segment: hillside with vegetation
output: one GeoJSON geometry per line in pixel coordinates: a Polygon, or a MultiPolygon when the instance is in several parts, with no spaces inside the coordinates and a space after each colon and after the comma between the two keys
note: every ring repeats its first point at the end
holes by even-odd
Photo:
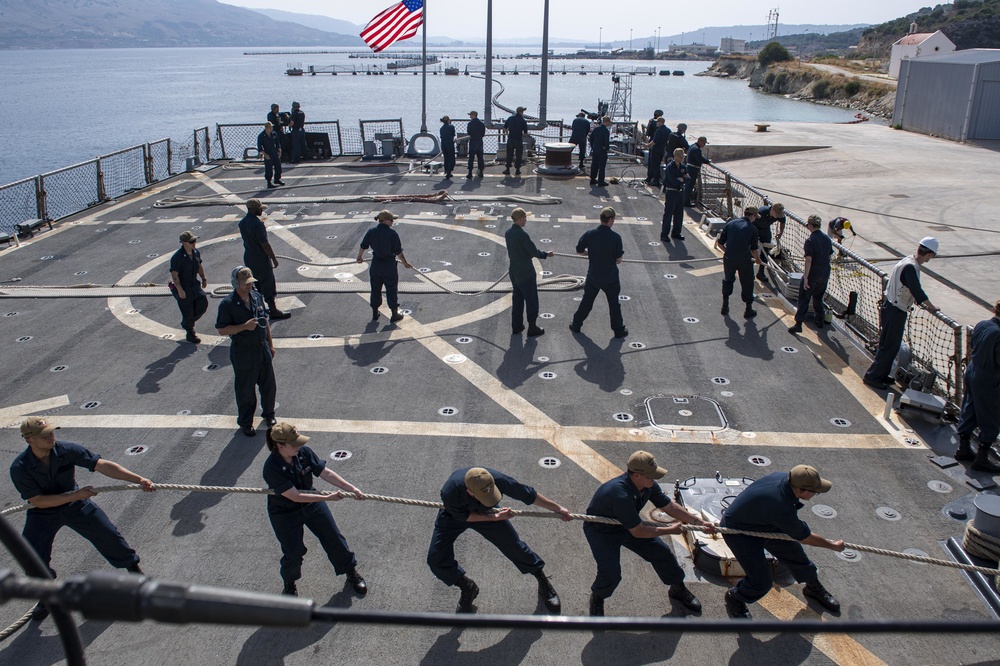
{"type": "Polygon", "coordinates": [[[1000,48],[1000,0],[956,0],[951,4],[941,4],[934,7],[925,7],[909,15],[864,30],[859,45],[857,57],[889,58],[892,43],[909,33],[911,22],[917,22],[917,32],[930,33],[940,30],[961,50],[973,48],[1000,48]]]}

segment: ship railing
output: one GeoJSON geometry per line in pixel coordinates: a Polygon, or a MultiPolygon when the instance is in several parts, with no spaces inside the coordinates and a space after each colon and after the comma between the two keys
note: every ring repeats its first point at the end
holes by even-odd
{"type": "Polygon", "coordinates": [[[18,226],[32,219],[45,219],[44,212],[41,208],[38,193],[40,188],[39,177],[35,176],[0,186],[0,237],[6,240],[15,238],[18,231],[18,226]]]}
{"type": "MultiPolygon", "coordinates": [[[[263,129],[263,122],[248,123],[216,124],[216,136],[218,144],[216,159],[242,160],[247,149],[256,149],[258,136],[263,129]]],[[[334,157],[353,153],[345,152],[344,147],[344,138],[341,131],[341,125],[338,120],[306,122],[305,127],[307,134],[325,134],[328,139],[331,153],[334,157]]],[[[205,128],[205,136],[203,140],[207,142],[207,128],[205,128]]],[[[360,154],[360,140],[358,146],[358,152],[353,154],[360,154]]],[[[211,157],[206,153],[206,158],[211,157]]]]}
{"type": "Polygon", "coordinates": [[[212,159],[211,141],[209,131],[209,127],[207,126],[193,130],[193,141],[191,155],[194,159],[196,164],[208,164],[212,159]]]}
{"type": "MultiPolygon", "coordinates": [[[[945,398],[948,411],[955,412],[961,404],[963,389],[963,360],[966,356],[964,327],[944,313],[930,313],[915,307],[908,317],[904,340],[911,353],[911,367],[920,369],[925,377],[933,377],[933,385],[921,387],[945,398]]],[[[825,301],[844,321],[846,330],[870,352],[877,350],[880,328],[880,311],[888,276],[885,271],[848,248],[834,242],[835,253],[825,301]]],[[[710,164],[702,167],[699,194],[703,206],[713,215],[727,220],[742,216],[745,206],[763,207],[774,203],[769,197],[724,169],[710,164]]],[[[804,219],[790,210],[786,203],[785,215],[788,220],[783,235],[771,255],[778,255],[778,265],[786,272],[801,272],[804,267],[803,247],[809,232],[804,219]]],[[[786,291],[785,296],[793,300],[798,294],[786,291]]]]}

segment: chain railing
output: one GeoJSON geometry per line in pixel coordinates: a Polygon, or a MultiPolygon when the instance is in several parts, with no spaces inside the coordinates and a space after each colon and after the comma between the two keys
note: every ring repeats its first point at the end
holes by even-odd
{"type": "MultiPolygon", "coordinates": [[[[847,315],[844,319],[847,328],[872,352],[877,348],[880,328],[880,309],[889,275],[849,249],[834,242],[835,253],[826,299],[836,312],[847,315]]],[[[960,406],[963,391],[962,378],[965,334],[962,326],[946,315],[915,309],[908,318],[904,340],[911,351],[913,364],[927,371],[931,370],[938,376],[930,390],[948,399],[950,410],[960,406]]],[[[726,219],[738,218],[747,206],[766,206],[773,203],[767,196],[728,172],[713,165],[704,165],[701,170],[700,196],[702,205],[713,215],[726,219]]],[[[781,268],[793,272],[801,272],[804,265],[804,243],[809,234],[805,220],[790,211],[786,204],[785,213],[788,223],[775,251],[779,252],[781,268]]]]}
{"type": "Polygon", "coordinates": [[[0,187],[0,235],[6,238],[12,238],[17,230],[17,226],[31,219],[44,219],[44,215],[39,213],[38,198],[38,176],[24,179],[0,187]]]}

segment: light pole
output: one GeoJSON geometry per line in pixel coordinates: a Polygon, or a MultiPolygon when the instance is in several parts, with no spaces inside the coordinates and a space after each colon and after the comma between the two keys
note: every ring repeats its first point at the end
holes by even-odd
{"type": "Polygon", "coordinates": [[[657,30],[656,47],[654,52],[654,56],[658,55],[661,27],[657,26],[657,30]]]}
{"type": "Polygon", "coordinates": [[[602,50],[602,34],[603,28],[599,26],[599,42],[598,57],[600,57],[602,50]]]}
{"type": "Polygon", "coordinates": [[[632,46],[633,30],[634,29],[630,28],[630,34],[629,47],[629,51],[632,51],[632,46]]]}

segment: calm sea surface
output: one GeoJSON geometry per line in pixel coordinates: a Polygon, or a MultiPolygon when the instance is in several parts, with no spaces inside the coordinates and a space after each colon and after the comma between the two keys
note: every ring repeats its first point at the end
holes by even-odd
{"type": "MultiPolygon", "coordinates": [[[[238,48],[154,49],[0,51],[0,114],[0,184],[31,176],[130,146],[168,137],[190,147],[192,129],[208,125],[214,134],[214,123],[262,122],[273,101],[287,111],[293,100],[300,102],[309,121],[340,120],[345,126],[361,119],[402,118],[407,135],[420,129],[420,77],[407,72],[394,76],[287,76],[283,73],[291,61],[319,67],[337,64],[361,68],[389,61],[348,58],[347,53],[247,56],[238,48]]],[[[698,135],[698,120],[841,122],[852,119],[852,112],[756,93],[743,82],[691,76],[706,69],[710,62],[675,62],[554,60],[550,64],[557,73],[584,65],[622,68],[644,66],[685,71],[686,77],[635,76],[632,95],[633,117],[646,120],[654,108],[664,108],[669,125],[687,121],[690,135],[698,135]]],[[[428,76],[428,128],[436,133],[441,114],[463,119],[470,109],[483,110],[485,85],[481,78],[428,76]]],[[[549,80],[548,118],[571,120],[580,109],[596,110],[598,99],[611,99],[612,84],[610,76],[556,75],[549,80]]],[[[496,76],[506,91],[499,100],[508,107],[526,105],[529,114],[538,115],[539,76],[496,76]]],[[[482,66],[484,61],[469,55],[443,59],[443,65],[482,66]]],[[[496,64],[510,70],[539,64],[537,60],[505,59],[496,64]]],[[[497,53],[508,57],[524,49],[497,49],[497,53]]]]}

